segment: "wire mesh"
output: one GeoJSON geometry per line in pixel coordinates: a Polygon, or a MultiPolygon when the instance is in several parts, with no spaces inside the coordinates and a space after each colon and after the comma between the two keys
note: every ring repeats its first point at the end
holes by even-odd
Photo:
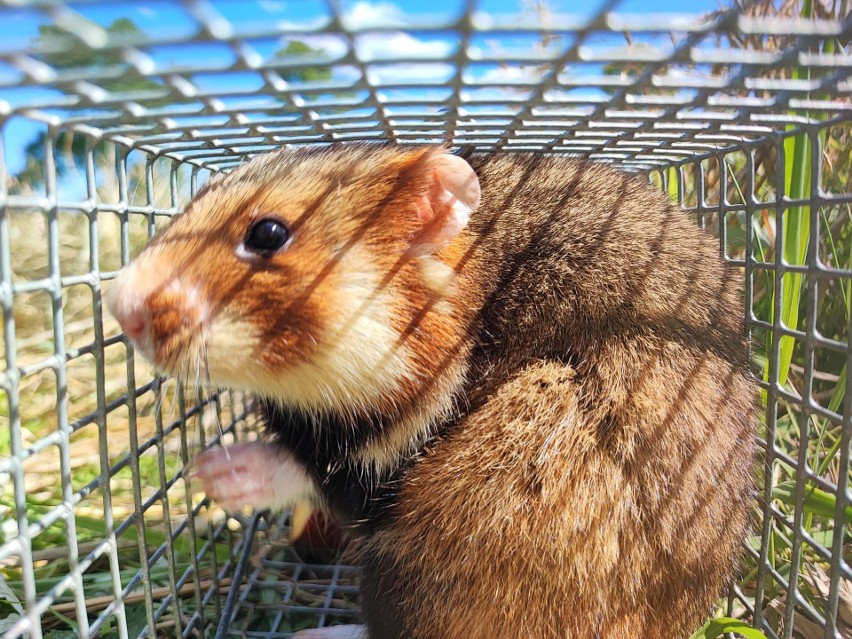
{"type": "Polygon", "coordinates": [[[720,255],[743,270],[745,318],[752,335],[766,418],[760,429],[763,469],[741,577],[719,612],[744,618],[770,637],[840,637],[852,634],[852,573],[849,566],[849,462],[852,431],[852,318],[852,196],[850,192],[852,24],[846,3],[785,4],[747,3],[716,10],[715,5],[608,0],[588,5],[447,0],[423,3],[202,1],[135,3],[0,0],[0,214],[0,305],[3,311],[2,420],[10,426],[0,437],[0,629],[3,637],[207,635],[273,637],[356,617],[356,568],[304,564],[287,544],[286,518],[226,516],[186,485],[186,464],[208,445],[256,436],[249,398],[181,389],[153,375],[102,308],[102,290],[161,224],[177,213],[208,176],[283,145],[371,140],[474,146],[483,150],[565,153],[645,173],[719,240],[720,255]]]}
{"type": "Polygon", "coordinates": [[[850,573],[847,561],[849,486],[849,418],[846,390],[826,394],[826,384],[835,378],[820,372],[828,369],[840,371],[839,384],[848,384],[845,374],[849,352],[848,314],[842,318],[838,333],[832,335],[817,311],[824,309],[825,292],[850,280],[850,271],[820,253],[827,234],[831,236],[830,211],[847,207],[851,197],[847,185],[828,180],[824,144],[833,134],[831,126],[807,126],[805,134],[779,133],[753,145],[747,143],[708,159],[677,164],[677,191],[681,204],[720,238],[720,251],[725,259],[745,269],[746,322],[751,326],[755,342],[765,342],[766,362],[760,362],[766,409],[763,486],[759,501],[762,510],[759,534],[745,549],[755,564],[753,585],[745,577],[733,589],[728,612],[744,607],[753,613],[753,621],[768,637],[813,636],[839,637],[849,635],[848,593],[850,573]],[[755,188],[762,178],[784,186],[784,147],[798,136],[806,135],[815,149],[805,200],[798,201],[779,193],[771,202],[755,188]],[[772,296],[772,309],[762,308],[756,294],[782,289],[790,274],[801,274],[805,315],[794,328],[785,323],[781,295],[772,296]],[[807,252],[798,264],[786,249],[784,233],[793,231],[788,221],[807,214],[807,252]],[[789,377],[781,383],[783,339],[791,339],[801,351],[804,365],[794,384],[789,377]],[[825,472],[824,459],[812,446],[828,429],[835,429],[838,466],[834,475],[825,472]],[[772,211],[778,223],[776,237],[760,240],[756,219],[772,211]],[[777,157],[773,175],[763,175],[756,167],[769,168],[760,158],[777,157]],[[819,510],[809,496],[830,494],[837,498],[825,501],[826,510],[819,510]],[[786,441],[794,423],[800,444],[792,449],[786,441]],[[740,167],[746,183],[738,183],[734,166],[740,167]],[[730,234],[743,230],[743,247],[730,234]],[[767,258],[765,244],[769,244],[777,257],[767,258]]]}

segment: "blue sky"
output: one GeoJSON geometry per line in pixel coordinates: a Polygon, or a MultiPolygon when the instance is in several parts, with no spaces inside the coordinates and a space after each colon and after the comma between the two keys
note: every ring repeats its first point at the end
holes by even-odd
{"type": "MultiPolygon", "coordinates": [[[[405,26],[434,18],[445,19],[457,16],[464,4],[461,0],[343,0],[340,4],[343,23],[352,28],[367,28],[377,20],[390,19],[400,27],[399,32],[360,35],[355,44],[362,59],[382,60],[398,51],[411,55],[438,58],[449,54],[456,43],[452,34],[407,34],[405,26]]],[[[232,26],[237,33],[248,32],[258,26],[268,29],[272,23],[281,31],[321,49],[333,57],[345,53],[346,45],[342,39],[324,34],[303,36],[324,27],[330,19],[328,4],[317,0],[211,0],[211,4],[232,26]]],[[[119,18],[128,17],[153,40],[190,37],[198,30],[198,22],[180,2],[155,1],[143,3],[70,3],[70,7],[86,19],[106,27],[119,18]]],[[[229,46],[213,43],[195,45],[153,45],[146,51],[159,71],[182,65],[215,64],[225,66],[234,60],[234,52],[229,46]]],[[[33,9],[0,9],[4,35],[0,43],[0,53],[17,51],[27,47],[38,35],[38,26],[50,23],[45,15],[33,9]]],[[[614,12],[630,14],[668,13],[699,14],[711,11],[727,4],[724,0],[623,0],[615,3],[614,12]]],[[[13,107],[61,98],[62,94],[49,88],[10,88],[21,74],[0,60],[0,91],[0,101],[5,100],[13,107]]],[[[11,172],[17,172],[24,165],[23,147],[38,134],[39,126],[23,118],[14,118],[4,129],[6,156],[11,172]]],[[[412,68],[376,67],[374,81],[397,81],[401,78],[442,80],[452,74],[452,66],[432,63],[412,68]]],[[[200,88],[213,91],[231,88],[254,90],[260,79],[252,73],[239,74],[201,74],[192,79],[200,88]]],[[[476,36],[470,43],[483,52],[494,51],[496,46],[510,52],[529,50],[538,39],[534,36],[520,34],[516,36],[476,36]]],[[[524,15],[524,0],[479,0],[478,11],[512,20],[524,15]]],[[[550,0],[549,5],[553,13],[582,17],[597,14],[602,1],[550,0]]],[[[511,69],[500,69],[492,61],[470,66],[466,80],[486,80],[498,72],[507,83],[511,83],[511,69]]],[[[253,41],[251,45],[264,60],[271,57],[287,42],[285,37],[253,41]]],[[[616,33],[597,36],[589,45],[604,47],[624,46],[624,39],[616,33]]],[[[656,46],[666,46],[667,38],[651,35],[643,37],[656,46]]],[[[356,74],[356,70],[339,67],[335,77],[345,79],[347,73],[356,74]]],[[[595,73],[594,65],[588,65],[586,72],[595,73]]]]}
{"type": "MultiPolygon", "coordinates": [[[[68,3],[71,8],[84,17],[105,27],[118,18],[129,17],[145,32],[155,36],[188,36],[195,32],[197,23],[183,5],[175,1],[155,0],[142,3],[68,3]]],[[[315,28],[322,26],[330,17],[329,5],[320,0],[212,0],[210,4],[236,28],[273,22],[285,26],[315,28]]],[[[374,10],[386,14],[389,7],[396,7],[403,19],[414,19],[425,16],[457,16],[464,3],[458,0],[341,0],[341,15],[355,18],[367,16],[374,10]]],[[[731,4],[724,0],[622,0],[613,7],[616,12],[637,14],[660,13],[701,14],[731,4]]],[[[33,9],[4,9],[2,13],[5,27],[0,50],[14,50],[25,45],[38,34],[38,26],[50,22],[41,12],[33,9]]],[[[595,15],[604,0],[550,0],[549,5],[553,13],[586,16],[595,15]]],[[[524,0],[478,0],[478,11],[500,15],[520,14],[525,8],[524,0]]]]}

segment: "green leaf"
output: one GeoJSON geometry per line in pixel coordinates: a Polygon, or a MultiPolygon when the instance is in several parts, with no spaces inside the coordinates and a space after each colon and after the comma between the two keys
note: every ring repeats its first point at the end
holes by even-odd
{"type": "Polygon", "coordinates": [[[835,389],[829,402],[828,409],[838,413],[845,395],[847,368],[845,362],[836,383],[835,389]]]}
{"type": "Polygon", "coordinates": [[[679,191],[678,182],[678,169],[674,167],[667,168],[667,193],[669,198],[673,203],[677,204],[679,191]]]}
{"type": "MultiPolygon", "coordinates": [[[[807,134],[799,134],[786,139],[784,144],[785,160],[785,184],[788,197],[792,199],[805,199],[809,197],[811,176],[811,145],[807,134]]],[[[810,206],[794,206],[787,209],[783,217],[783,260],[788,265],[804,265],[807,257],[810,229],[810,206]]],[[[785,273],[782,279],[781,320],[784,326],[790,329],[798,329],[799,317],[799,309],[803,277],[801,273],[785,273]]],[[[792,359],[795,340],[789,336],[781,336],[778,378],[779,384],[785,384],[792,359]]]]}
{"type": "MultiPolygon", "coordinates": [[[[76,620],[51,608],[48,612],[69,626],[70,630],[66,629],[58,630],[58,632],[63,633],[72,632],[74,635],[79,636],[78,627],[76,620]]],[[[59,634],[54,636],[64,639],[65,634],[59,634]]]]}
{"type": "MultiPolygon", "coordinates": [[[[802,505],[805,511],[827,519],[835,519],[836,496],[813,486],[806,486],[802,505]]],[[[787,481],[778,484],[773,488],[772,497],[792,507],[796,507],[796,481],[787,481]]],[[[847,521],[852,521],[852,506],[847,506],[845,510],[847,521]]]]}
{"type": "Polygon", "coordinates": [[[5,581],[2,575],[0,575],[0,634],[10,630],[24,614],[24,610],[19,600],[14,592],[5,581]]]}
{"type": "Polygon", "coordinates": [[[144,604],[135,604],[137,605],[127,606],[125,610],[126,620],[129,636],[134,637],[138,636],[145,628],[147,624],[147,616],[144,604]]]}
{"type": "MultiPolygon", "coordinates": [[[[794,200],[804,200],[810,197],[812,149],[809,136],[805,133],[800,133],[784,139],[784,185],[787,198],[794,200]]],[[[807,257],[811,219],[810,205],[788,207],[783,215],[782,232],[782,257],[787,265],[804,265],[807,257]]],[[[802,285],[802,273],[785,273],[782,278],[781,289],[781,321],[788,329],[798,329],[799,309],[802,285]]],[[[795,344],[794,337],[782,336],[780,340],[779,365],[777,379],[782,386],[786,383],[795,344]]],[[[808,80],[810,76],[809,68],[793,67],[792,80],[808,80]]],[[[812,18],[812,0],[804,0],[801,15],[805,18],[812,18]]],[[[768,365],[764,370],[764,379],[768,381],[768,365]]],[[[771,351],[771,336],[767,344],[767,352],[771,351]]],[[[805,111],[805,117],[819,117],[805,111]]],[[[794,130],[797,125],[788,125],[787,130],[794,130]]],[[[780,294],[776,289],[772,297],[780,294]]],[[[790,115],[799,115],[794,110],[790,115]]],[[[772,303],[769,309],[775,309],[772,303]]]]}
{"type": "Polygon", "coordinates": [[[691,639],[716,639],[727,633],[735,633],[747,639],[767,639],[763,633],[740,620],[727,617],[719,617],[708,622],[692,635],[691,639]]]}

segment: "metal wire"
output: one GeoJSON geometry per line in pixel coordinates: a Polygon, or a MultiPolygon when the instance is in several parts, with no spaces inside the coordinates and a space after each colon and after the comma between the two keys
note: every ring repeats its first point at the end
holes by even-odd
{"type": "Polygon", "coordinates": [[[2,638],[39,637],[70,618],[79,637],[208,636],[289,637],[295,630],[354,620],[357,568],[307,565],[286,545],[286,518],[228,518],[190,491],[184,469],[197,451],[219,442],[214,411],[230,440],[252,431],[251,405],[241,396],[185,392],[152,375],[103,309],[104,286],[158,228],[178,212],[208,176],[283,145],[371,140],[569,154],[645,173],[719,240],[720,256],[744,270],[744,319],[766,352],[765,370],[758,371],[767,411],[761,437],[764,473],[755,504],[754,535],[745,551],[757,568],[732,587],[726,613],[743,617],[769,637],[789,639],[806,627],[834,639],[851,632],[852,590],[848,532],[852,375],[829,371],[842,394],[825,399],[823,361],[852,365],[852,319],[843,330],[824,335],[820,305],[826,291],[849,291],[852,268],[819,251],[834,239],[831,223],[852,209],[848,184],[835,185],[827,171],[828,144],[852,130],[852,19],[838,1],[839,18],[765,17],[748,3],[707,14],[691,13],[674,1],[653,14],[630,0],[604,0],[584,8],[476,0],[440,0],[425,13],[418,5],[331,1],[244,4],[225,0],[136,3],[117,1],[0,0],[0,24],[9,25],[0,48],[0,303],[3,319],[2,421],[9,424],[7,444],[0,438],[0,599],[14,592],[2,638]],[[810,142],[807,190],[793,194],[787,185],[788,146],[804,138],[810,142]],[[808,210],[807,253],[801,263],[785,254],[785,219],[808,210]],[[802,318],[786,326],[781,291],[792,275],[801,276],[802,318]],[[793,339],[802,363],[795,385],[782,382],[782,342],[793,339]],[[830,473],[813,453],[827,437],[836,438],[830,473]],[[794,451],[783,443],[793,422],[800,445],[794,451]],[[44,485],[44,466],[50,466],[58,485],[44,485]]]}

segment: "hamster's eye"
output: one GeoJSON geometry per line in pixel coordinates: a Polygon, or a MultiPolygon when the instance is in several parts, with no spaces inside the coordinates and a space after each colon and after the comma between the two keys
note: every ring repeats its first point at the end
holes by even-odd
{"type": "Polygon", "coordinates": [[[286,226],[279,220],[266,218],[254,223],[249,230],[240,248],[241,252],[262,256],[269,256],[283,248],[290,239],[290,234],[286,226]]]}

